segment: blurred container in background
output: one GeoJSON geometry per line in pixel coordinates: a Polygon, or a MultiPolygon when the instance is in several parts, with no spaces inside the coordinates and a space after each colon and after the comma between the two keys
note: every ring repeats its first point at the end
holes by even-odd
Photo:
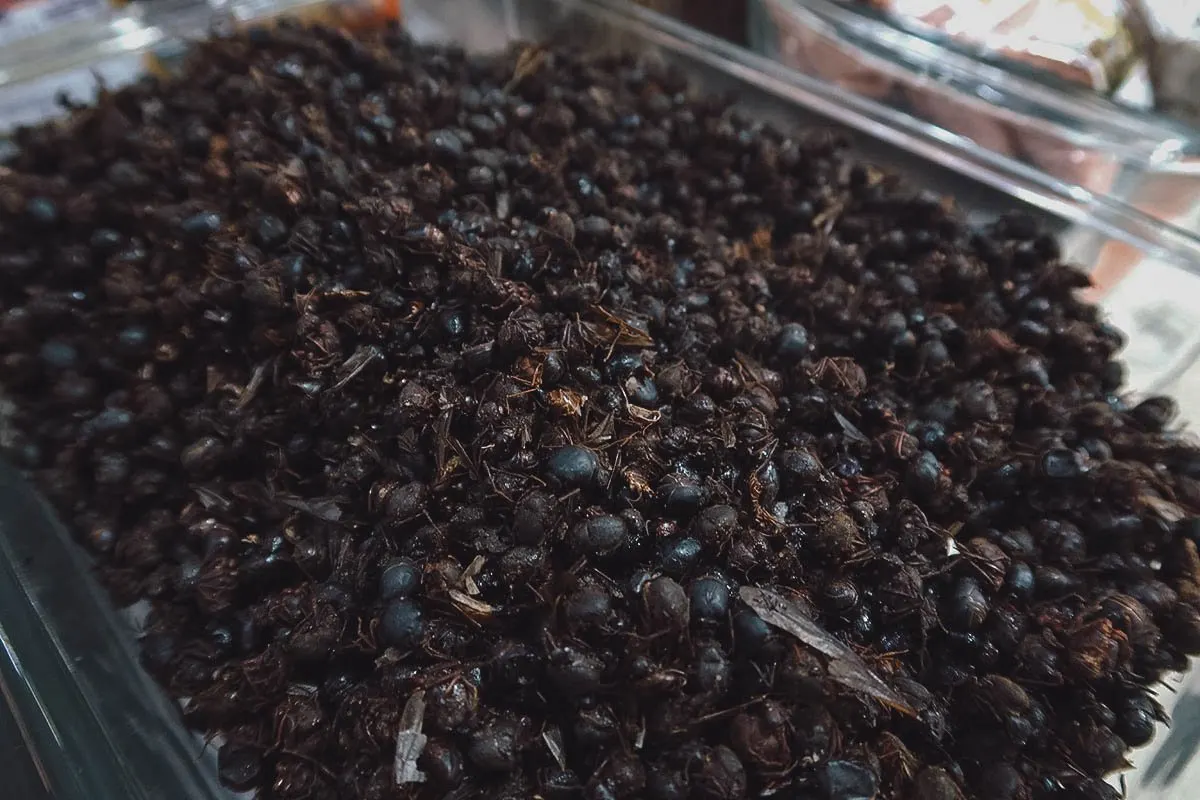
{"type": "MultiPolygon", "coordinates": [[[[1200,156],[1200,133],[1178,120],[1117,104],[1106,95],[1132,71],[1133,39],[1127,27],[1101,15],[1112,24],[1075,30],[1073,44],[1039,42],[1018,31],[1013,13],[969,18],[956,28],[949,4],[929,0],[922,15],[893,15],[865,5],[847,5],[828,0],[751,0],[749,36],[753,47],[770,57],[900,110],[953,136],[960,136],[1095,193],[1131,196],[1137,180],[1151,174],[1191,175],[1200,156]],[[1008,30],[994,19],[997,15],[1010,22],[1008,30]],[[1006,53],[998,60],[982,56],[1006,53]],[[999,26],[1006,34],[988,33],[999,26]],[[1019,51],[1024,61],[1010,58],[1019,51]],[[937,19],[940,29],[926,23],[937,19]]],[[[1177,222],[1186,215],[1168,204],[1159,209],[1144,209],[1164,221],[1177,222]]],[[[1014,5],[971,0],[977,9],[1014,5]]],[[[901,0],[911,12],[923,0],[901,0]]],[[[1028,0],[1023,9],[1037,6],[1039,0],[1028,0]]],[[[1185,205],[1200,199],[1194,190],[1185,205]]],[[[1036,22],[1036,16],[1022,21],[1027,26],[1036,22]]]]}
{"type": "MultiPolygon", "coordinates": [[[[1147,64],[1143,18],[1112,13],[1123,4],[1112,0],[877,0],[885,9],[863,3],[841,3],[830,0],[750,0],[748,34],[752,48],[799,71],[829,81],[849,93],[878,102],[943,140],[965,142],[1061,181],[1066,191],[1111,197],[1155,219],[1191,232],[1200,231],[1200,132],[1179,120],[1113,99],[1139,80],[1147,87],[1147,64]]],[[[1138,269],[1146,254],[1110,243],[1094,255],[1097,298],[1138,269]]],[[[1140,101],[1145,107],[1153,102],[1148,95],[1140,101]]]]}

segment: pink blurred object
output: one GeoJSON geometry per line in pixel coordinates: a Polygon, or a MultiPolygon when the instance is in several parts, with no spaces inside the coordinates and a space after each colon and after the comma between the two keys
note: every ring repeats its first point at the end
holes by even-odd
{"type": "Polygon", "coordinates": [[[878,99],[887,95],[896,85],[887,75],[885,62],[873,63],[870,57],[859,53],[851,46],[821,32],[799,24],[785,8],[772,3],[764,7],[775,24],[779,35],[780,60],[785,64],[807,74],[822,78],[862,96],[878,99]]]}

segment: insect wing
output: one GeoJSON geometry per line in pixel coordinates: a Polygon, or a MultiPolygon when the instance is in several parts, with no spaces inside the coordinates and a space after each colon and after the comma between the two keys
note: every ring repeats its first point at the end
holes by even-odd
{"type": "Polygon", "coordinates": [[[917,713],[906,700],[869,669],[855,652],[823,629],[809,617],[798,604],[779,594],[755,587],[743,587],[738,594],[742,600],[767,623],[793,635],[804,644],[828,657],[827,671],[830,678],[847,687],[871,696],[888,706],[914,717],[917,713]]]}
{"type": "Polygon", "coordinates": [[[856,658],[852,650],[816,624],[802,609],[798,604],[779,594],[755,587],[742,587],[739,593],[740,598],[767,623],[793,635],[807,646],[833,659],[856,658]]]}

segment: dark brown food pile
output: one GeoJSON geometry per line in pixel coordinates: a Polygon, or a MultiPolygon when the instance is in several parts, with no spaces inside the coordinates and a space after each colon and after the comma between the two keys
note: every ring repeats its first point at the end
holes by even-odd
{"type": "Polygon", "coordinates": [[[971,232],[941,202],[850,160],[833,134],[792,135],[751,123],[721,100],[686,96],[683,79],[643,61],[531,48],[488,61],[415,45],[397,32],[359,42],[332,30],[284,28],[204,44],[178,83],[145,82],[74,113],[68,123],[20,132],[20,154],[0,176],[0,351],[4,389],[16,408],[7,442],[98,558],[102,576],[120,602],[151,599],[144,662],[184,703],[188,723],[223,735],[219,767],[226,783],[279,798],[745,798],[1114,798],[1100,777],[1124,766],[1127,748],[1148,742],[1162,713],[1147,688],[1200,650],[1200,452],[1166,428],[1176,408],[1170,399],[1121,400],[1120,335],[1071,294],[1087,280],[1023,217],[971,232]]]}

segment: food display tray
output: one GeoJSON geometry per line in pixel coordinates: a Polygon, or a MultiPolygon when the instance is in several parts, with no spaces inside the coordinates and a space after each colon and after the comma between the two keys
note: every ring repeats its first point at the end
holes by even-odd
{"type": "MultiPolygon", "coordinates": [[[[1135,392],[1178,384],[1200,352],[1200,303],[1188,314],[1186,299],[1200,297],[1200,242],[1123,205],[960,139],[946,138],[875,100],[854,94],[630,4],[608,0],[404,0],[403,22],[417,39],[452,41],[470,51],[497,51],[519,40],[571,39],[588,48],[634,48],[687,72],[698,91],[731,93],[747,113],[786,128],[833,126],[848,133],[859,156],[951,197],[970,222],[984,224],[1001,214],[1024,210],[1061,239],[1066,255],[1080,265],[1100,268],[1113,251],[1155,262],[1164,273],[1160,292],[1123,299],[1116,290],[1103,299],[1131,338],[1126,358],[1135,392]]],[[[215,800],[232,796],[215,778],[215,748],[184,727],[177,708],[140,667],[136,651],[137,609],[116,610],[92,578],[87,558],[20,474],[0,463],[0,694],[17,716],[19,730],[48,794],[63,800],[106,798],[215,800]]],[[[34,84],[54,90],[56,80],[110,59],[154,54],[159,70],[215,25],[261,21],[277,15],[314,10],[320,3],[297,1],[227,5],[217,13],[211,6],[181,5],[169,14],[132,9],[91,30],[76,30],[68,53],[55,41],[24,41],[19,53],[0,52],[0,111],[34,84]]]]}

